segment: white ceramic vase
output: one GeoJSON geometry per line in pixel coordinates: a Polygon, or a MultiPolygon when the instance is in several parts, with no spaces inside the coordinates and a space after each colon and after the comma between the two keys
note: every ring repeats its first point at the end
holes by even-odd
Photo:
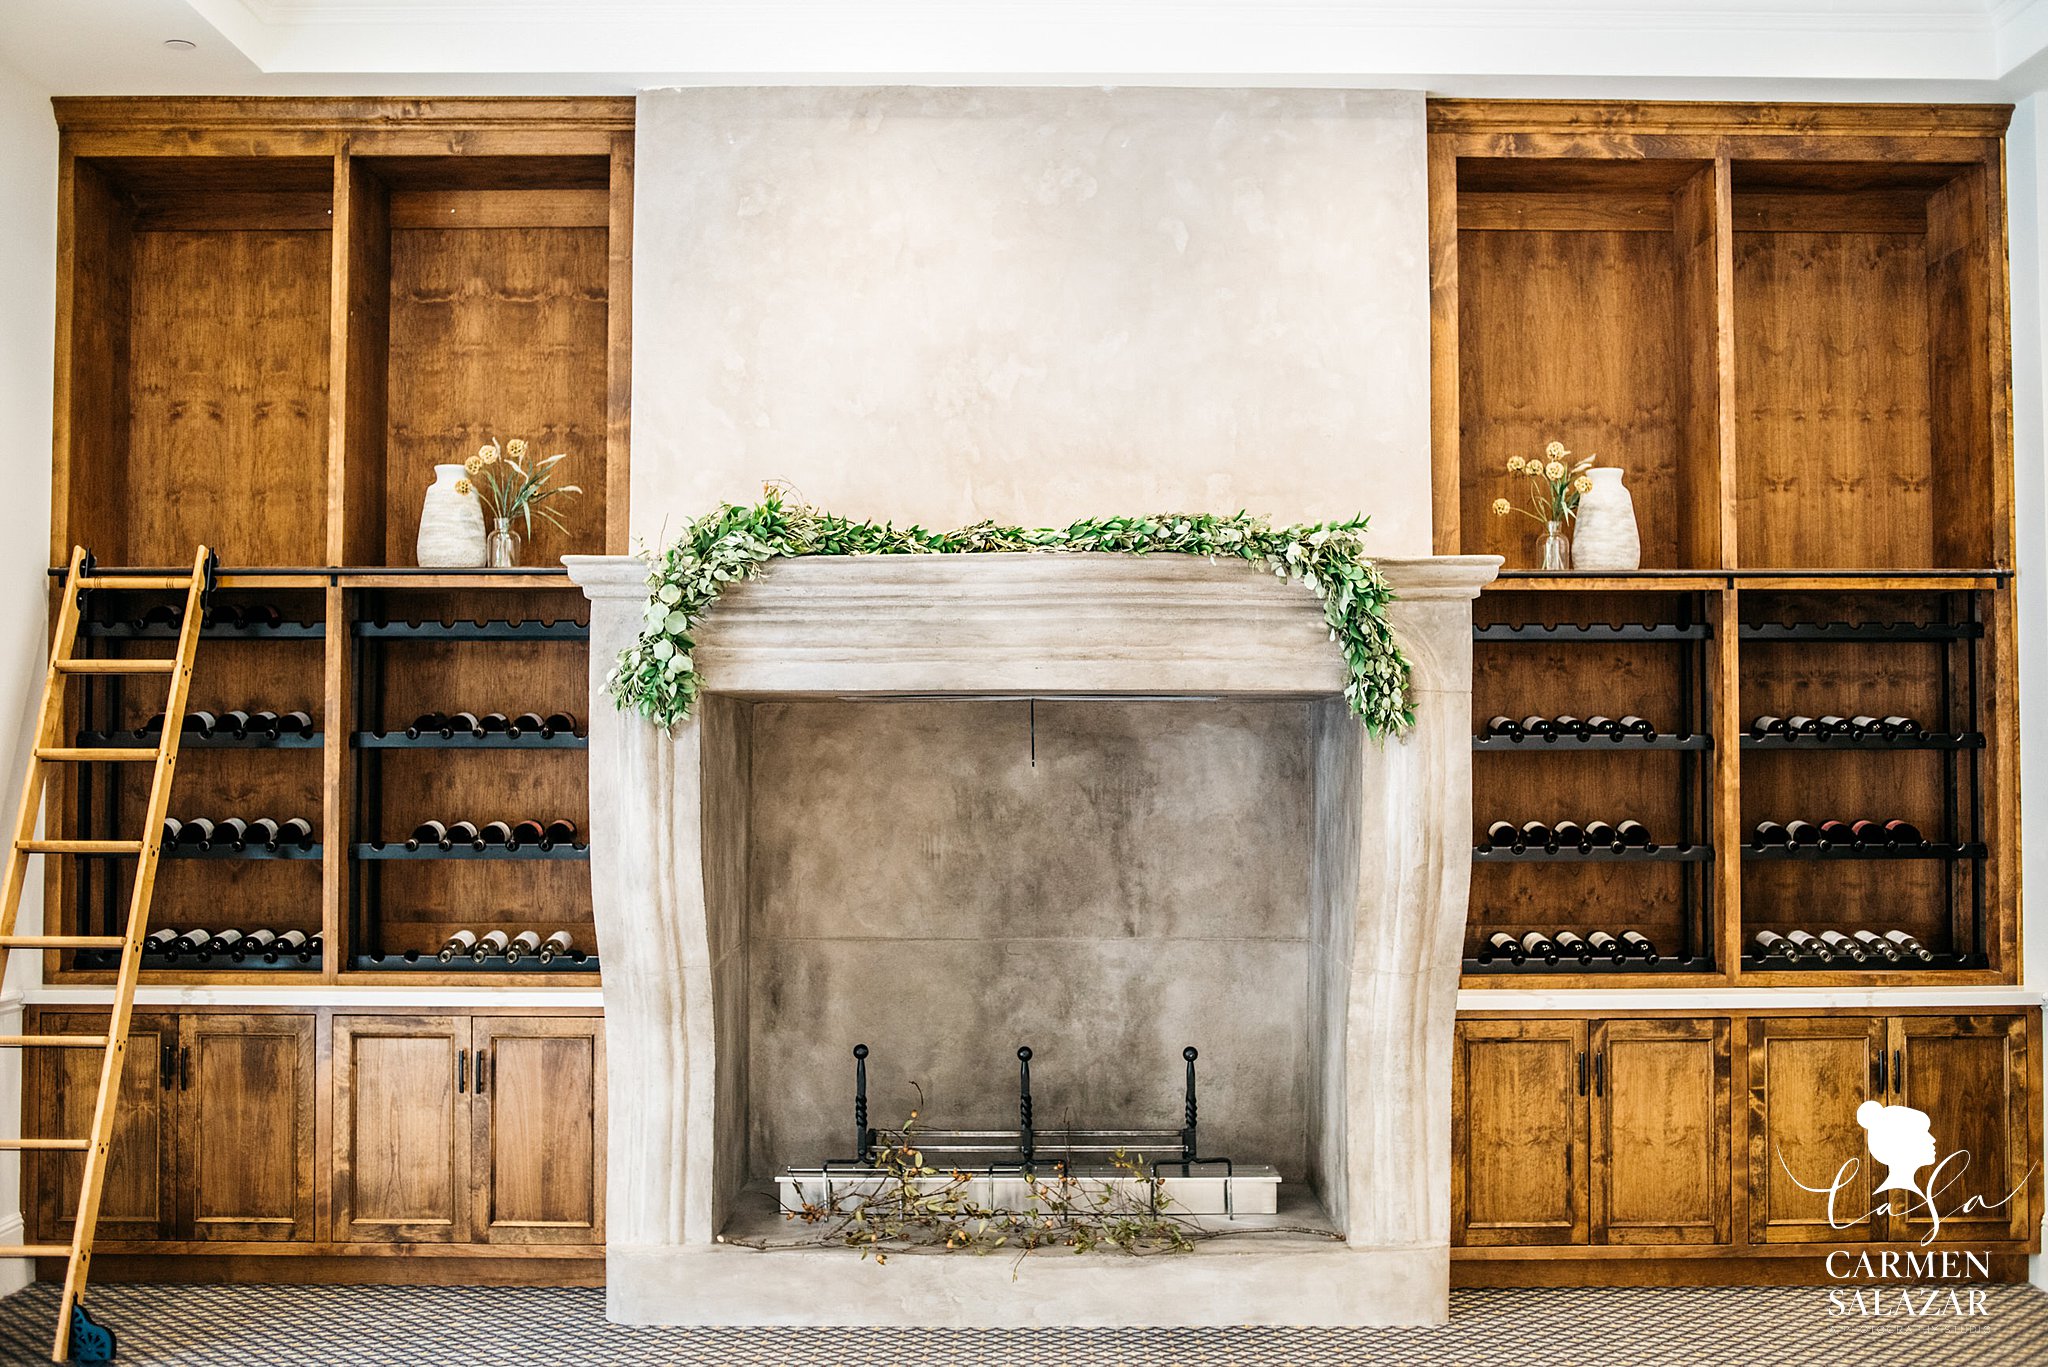
{"type": "Polygon", "coordinates": [[[485,530],[480,500],[473,486],[465,485],[466,471],[461,464],[435,465],[435,480],[425,494],[416,544],[416,563],[423,567],[480,568],[485,562],[485,530]]]}
{"type": "Polygon", "coordinates": [[[1593,467],[1588,472],[1593,485],[1579,500],[1572,546],[1572,566],[1579,571],[1632,571],[1640,567],[1641,554],[1640,541],[1631,492],[1622,483],[1623,471],[1618,467],[1593,467]]]}

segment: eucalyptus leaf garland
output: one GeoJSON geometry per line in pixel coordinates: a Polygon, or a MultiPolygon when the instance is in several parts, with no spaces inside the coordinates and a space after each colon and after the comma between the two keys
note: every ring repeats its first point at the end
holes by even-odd
{"type": "Polygon", "coordinates": [[[1176,553],[1241,560],[1284,579],[1299,580],[1322,601],[1331,638],[1343,652],[1350,678],[1343,692],[1349,707],[1375,737],[1405,731],[1415,719],[1408,693],[1410,667],[1386,619],[1392,591],[1362,547],[1368,518],[1274,528],[1252,515],[1162,514],[1077,521],[1063,529],[1006,527],[984,522],[947,532],[848,520],[789,498],[772,485],[755,506],[728,504],[692,523],[688,530],[651,558],[650,595],[638,640],[622,652],[606,683],[621,710],[636,711],[657,726],[669,728],[692,715],[704,683],[693,662],[694,633],[727,585],[753,578],[773,559],[809,555],[877,555],[1042,552],[1176,553]]]}

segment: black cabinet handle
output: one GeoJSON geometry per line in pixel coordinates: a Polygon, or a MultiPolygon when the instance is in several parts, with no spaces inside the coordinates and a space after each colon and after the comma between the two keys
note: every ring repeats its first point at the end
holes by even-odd
{"type": "Polygon", "coordinates": [[[468,1053],[466,1049],[458,1050],[457,1078],[458,1082],[458,1094],[467,1092],[468,1062],[468,1053]]]}
{"type": "Polygon", "coordinates": [[[487,1049],[479,1047],[476,1052],[474,1080],[475,1078],[474,1093],[480,1096],[484,1094],[486,1089],[486,1073],[487,1049]]]}
{"type": "Polygon", "coordinates": [[[1587,1073],[1588,1061],[1586,1052],[1580,1050],[1577,1055],[1577,1086],[1578,1094],[1582,1096],[1586,1095],[1587,1089],[1587,1073]]]}
{"type": "Polygon", "coordinates": [[[176,1087],[178,1073],[176,1049],[172,1044],[165,1042],[160,1045],[160,1090],[170,1091],[176,1087]]]}
{"type": "Polygon", "coordinates": [[[1874,1062],[1874,1090],[1879,1097],[1883,1096],[1886,1090],[1886,1064],[1884,1051],[1880,1048],[1877,1052],[1874,1062]]]}
{"type": "Polygon", "coordinates": [[[180,1090],[189,1091],[191,1087],[191,1052],[189,1047],[180,1047],[179,1052],[179,1060],[178,1065],[180,1090]]]}
{"type": "Polygon", "coordinates": [[[1895,1049],[1892,1053],[1891,1080],[1891,1088],[1894,1094],[1899,1094],[1903,1092],[1903,1076],[1901,1051],[1895,1049]]]}
{"type": "Polygon", "coordinates": [[[1594,1055],[1594,1087],[1596,1096],[1604,1096],[1604,1049],[1594,1055]]]}

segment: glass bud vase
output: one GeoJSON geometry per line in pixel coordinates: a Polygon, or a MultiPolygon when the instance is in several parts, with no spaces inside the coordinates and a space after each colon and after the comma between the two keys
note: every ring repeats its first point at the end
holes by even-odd
{"type": "Polygon", "coordinates": [[[519,540],[511,530],[508,518],[494,518],[486,543],[486,566],[492,568],[512,568],[518,565],[519,540]]]}
{"type": "Polygon", "coordinates": [[[1545,523],[1539,546],[1540,568],[1545,571],[1565,571],[1571,569],[1571,546],[1562,521],[1552,520],[1545,523]]]}

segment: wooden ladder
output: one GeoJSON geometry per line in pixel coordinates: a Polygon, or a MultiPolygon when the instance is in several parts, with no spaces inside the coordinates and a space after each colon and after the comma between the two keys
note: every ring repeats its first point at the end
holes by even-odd
{"type": "Polygon", "coordinates": [[[215,563],[203,545],[188,575],[97,575],[84,548],[75,548],[68,568],[0,906],[0,982],[14,948],[121,950],[105,1034],[0,1036],[0,1048],[99,1049],[103,1054],[90,1134],[84,1137],[0,1139],[0,1150],[75,1151],[85,1155],[71,1243],[0,1246],[0,1257],[66,1257],[67,1267],[52,1352],[53,1362],[69,1361],[76,1330],[79,1360],[106,1360],[114,1354],[113,1333],[92,1321],[82,1307],[111,1143],[133,1004],[194,659],[215,563]],[[124,936],[22,935],[15,932],[28,855],[128,855],[138,859],[124,936]],[[140,838],[126,840],[36,839],[35,832],[46,784],[46,764],[150,763],[154,770],[140,838]],[[154,747],[75,747],[64,740],[66,679],[159,674],[169,679],[162,728],[154,747]],[[85,591],[107,589],[186,591],[186,602],[173,657],[145,659],[83,658],[75,654],[85,591]]]}

